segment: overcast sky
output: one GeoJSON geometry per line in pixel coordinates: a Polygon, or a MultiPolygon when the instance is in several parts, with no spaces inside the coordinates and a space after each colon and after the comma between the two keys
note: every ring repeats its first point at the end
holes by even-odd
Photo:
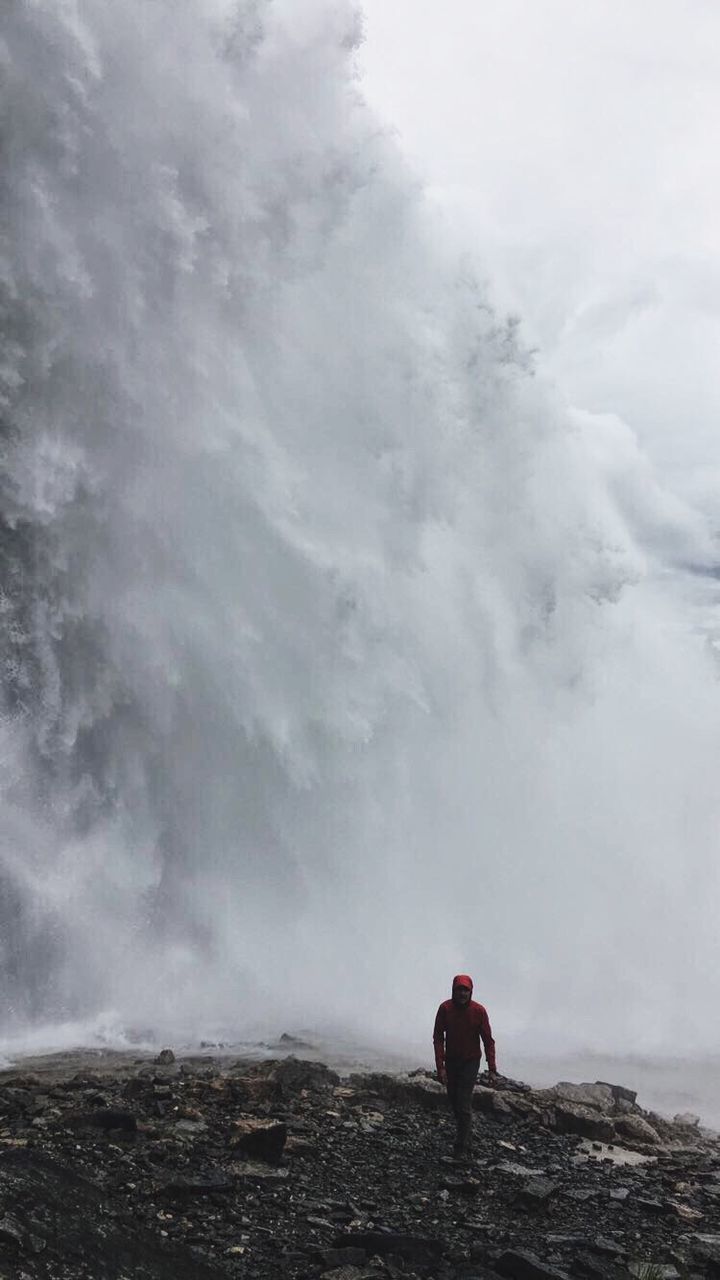
{"type": "Polygon", "coordinates": [[[720,5],[714,0],[451,0],[364,0],[367,39],[362,58],[366,95],[398,132],[403,147],[453,231],[476,251],[498,303],[522,314],[528,340],[541,348],[543,361],[577,407],[622,415],[648,450],[664,483],[703,507],[715,528],[720,482],[720,5]]]}

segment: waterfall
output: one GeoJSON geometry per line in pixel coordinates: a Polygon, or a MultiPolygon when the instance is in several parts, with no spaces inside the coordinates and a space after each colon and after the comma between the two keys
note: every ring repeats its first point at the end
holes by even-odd
{"type": "Polygon", "coordinates": [[[645,476],[619,426],[570,410],[524,346],[518,324],[494,313],[473,260],[441,235],[389,129],[366,108],[355,64],[363,23],[347,0],[124,0],[6,0],[0,20],[1,108],[0,371],[2,638],[0,870],[5,1027],[112,1016],[121,1025],[178,1029],[340,1025],[419,1038],[453,971],[469,969],[506,1036],[665,1046],[672,1032],[700,1045],[717,997],[718,690],[709,648],[627,514],[628,475],[645,476]]]}

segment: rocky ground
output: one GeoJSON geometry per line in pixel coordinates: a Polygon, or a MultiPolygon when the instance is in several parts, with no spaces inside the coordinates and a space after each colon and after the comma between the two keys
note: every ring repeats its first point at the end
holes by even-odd
{"type": "Polygon", "coordinates": [[[271,1061],[182,1059],[165,1050],[155,1061],[99,1054],[92,1071],[69,1062],[0,1073],[0,1280],[208,1280],[226,1277],[350,1280],[397,1278],[559,1280],[564,1276],[601,1280],[670,1280],[720,1276],[720,1139],[702,1132],[693,1116],[668,1122],[641,1110],[631,1092],[613,1085],[561,1085],[541,1092],[507,1080],[496,1090],[477,1087],[475,1159],[463,1167],[449,1160],[453,1133],[441,1087],[428,1075],[354,1075],[342,1080],[321,1064],[289,1058],[271,1061]]]}

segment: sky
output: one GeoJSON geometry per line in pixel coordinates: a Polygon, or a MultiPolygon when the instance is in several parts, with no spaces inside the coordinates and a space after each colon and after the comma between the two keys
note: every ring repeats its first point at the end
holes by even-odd
{"type": "Polygon", "coordinates": [[[381,0],[364,0],[366,40],[361,57],[365,95],[397,132],[402,148],[442,214],[451,235],[476,255],[497,305],[521,315],[525,337],[573,405],[595,413],[619,415],[633,430],[663,485],[697,510],[715,535],[720,491],[720,216],[720,7],[712,0],[533,0],[381,0]]]}

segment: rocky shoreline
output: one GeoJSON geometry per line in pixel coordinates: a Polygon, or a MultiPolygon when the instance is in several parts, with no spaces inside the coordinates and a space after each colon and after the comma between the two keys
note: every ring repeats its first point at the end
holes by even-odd
{"type": "Polygon", "coordinates": [[[594,1280],[685,1280],[720,1276],[720,1139],[687,1115],[669,1121],[641,1109],[633,1092],[613,1084],[561,1084],[541,1091],[502,1078],[498,1089],[477,1086],[474,1160],[462,1166],[449,1159],[453,1130],[441,1086],[424,1070],[404,1075],[355,1074],[342,1079],[321,1063],[289,1057],[270,1060],[188,1057],[177,1060],[169,1049],[154,1059],[99,1054],[91,1070],[71,1060],[0,1072],[0,1280],[219,1280],[223,1277],[353,1280],[400,1278],[550,1280],[577,1277],[594,1280]]]}

